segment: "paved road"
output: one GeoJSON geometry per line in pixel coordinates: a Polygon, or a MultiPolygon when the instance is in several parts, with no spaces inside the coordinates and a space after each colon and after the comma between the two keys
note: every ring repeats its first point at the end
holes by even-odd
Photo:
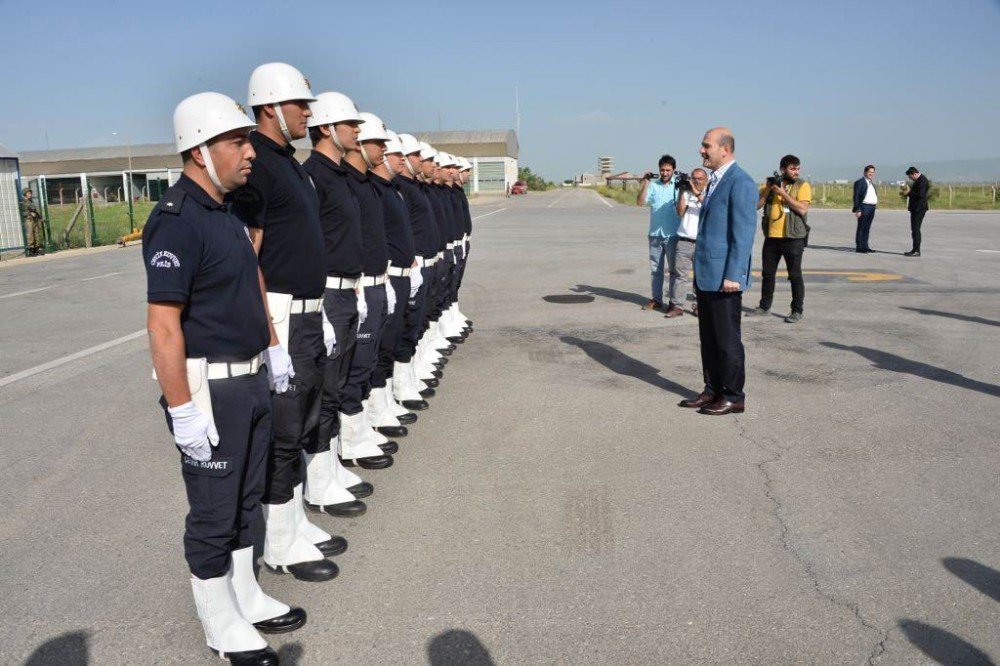
{"type": "MultiPolygon", "coordinates": [[[[678,399],[700,389],[696,319],[669,320],[639,309],[647,290],[643,210],[608,203],[592,192],[559,190],[482,207],[462,307],[476,320],[476,332],[450,363],[439,395],[402,445],[395,468],[367,474],[377,487],[367,515],[358,520],[317,519],[351,541],[337,580],[320,586],[262,573],[264,588],[311,613],[306,628],[274,643],[289,663],[814,663],[897,664],[1000,660],[1000,422],[1000,214],[928,214],[923,259],[908,259],[906,214],[879,212],[873,229],[874,256],[850,253],[854,219],[845,212],[815,212],[804,322],[791,327],[776,317],[746,322],[749,413],[715,420],[674,407],[678,399]],[[551,296],[583,296],[575,304],[551,296]]],[[[141,336],[28,376],[23,373],[45,363],[143,330],[143,286],[139,249],[132,248],[0,269],[0,306],[5,346],[0,361],[0,410],[6,463],[0,471],[0,612],[0,663],[212,663],[195,619],[180,544],[184,504],[176,457],[159,414],[144,341],[141,336]]],[[[775,312],[786,306],[787,284],[779,283],[775,312]]]]}

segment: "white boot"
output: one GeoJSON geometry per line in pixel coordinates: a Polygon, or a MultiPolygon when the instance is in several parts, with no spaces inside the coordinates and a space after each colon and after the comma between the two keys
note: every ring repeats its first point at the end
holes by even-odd
{"type": "Polygon", "coordinates": [[[268,620],[289,614],[292,610],[289,606],[266,595],[260,587],[254,574],[253,565],[253,547],[249,546],[236,551],[231,554],[232,560],[229,573],[230,580],[235,596],[240,614],[251,624],[268,620]]]}
{"type": "Polygon", "coordinates": [[[262,504],[266,525],[266,531],[263,560],[269,567],[289,573],[287,566],[325,560],[319,549],[297,529],[295,498],[283,504],[262,504]]]}
{"type": "MultiPolygon", "coordinates": [[[[293,504],[295,507],[295,515],[296,529],[303,534],[304,538],[314,545],[320,544],[330,540],[332,536],[313,523],[309,522],[304,510],[303,501],[303,484],[297,484],[293,490],[293,504]]],[[[320,482],[314,479],[306,481],[306,494],[311,483],[315,483],[318,487],[320,482]]],[[[305,454],[308,474],[308,466],[310,462],[310,454],[305,454]]],[[[329,455],[330,452],[325,452],[329,455]]]]}
{"type": "Polygon", "coordinates": [[[423,401],[423,397],[419,393],[411,384],[410,364],[405,364],[398,362],[394,363],[393,382],[393,391],[400,401],[423,401]]]}
{"type": "MultiPolygon", "coordinates": [[[[357,499],[334,477],[333,465],[329,459],[336,457],[332,451],[327,451],[315,454],[306,454],[308,482],[305,491],[305,498],[309,504],[321,507],[353,502],[357,499]],[[315,478],[316,484],[312,484],[315,478]]],[[[331,538],[328,534],[326,539],[331,538]]]]}
{"type": "Polygon", "coordinates": [[[418,378],[415,368],[412,362],[403,365],[406,369],[409,384],[418,394],[423,391],[429,388],[423,381],[418,378]]]}
{"type": "Polygon", "coordinates": [[[372,414],[371,414],[374,427],[378,428],[393,427],[403,427],[397,418],[390,405],[391,398],[387,395],[388,389],[388,382],[385,387],[377,388],[373,388],[371,394],[372,414]]]}
{"type": "Polygon", "coordinates": [[[362,429],[363,437],[370,441],[374,442],[376,446],[380,444],[384,444],[390,441],[389,439],[374,429],[374,424],[372,416],[372,399],[370,395],[369,399],[362,401],[362,414],[363,418],[362,423],[362,429]]]}
{"type": "Polygon", "coordinates": [[[447,333],[446,337],[453,337],[460,336],[464,328],[464,322],[459,324],[454,303],[442,316],[442,320],[444,323],[444,328],[447,333]]]}
{"type": "Polygon", "coordinates": [[[227,653],[244,652],[270,649],[267,643],[260,635],[249,620],[240,613],[236,597],[228,575],[204,580],[191,576],[191,585],[198,616],[202,624],[208,646],[223,656],[227,653]]]}
{"type": "Polygon", "coordinates": [[[354,460],[373,457],[382,457],[386,455],[372,440],[366,438],[363,430],[364,422],[363,412],[354,415],[340,414],[340,456],[346,460],[354,460]]]}
{"type": "Polygon", "coordinates": [[[384,389],[387,401],[388,407],[397,418],[402,415],[411,413],[399,403],[397,396],[395,396],[391,380],[384,389]]]}
{"type": "Polygon", "coordinates": [[[333,454],[330,459],[333,477],[340,486],[347,489],[364,483],[363,479],[356,474],[344,467],[339,458],[340,446],[340,436],[332,438],[330,443],[333,454]]]}

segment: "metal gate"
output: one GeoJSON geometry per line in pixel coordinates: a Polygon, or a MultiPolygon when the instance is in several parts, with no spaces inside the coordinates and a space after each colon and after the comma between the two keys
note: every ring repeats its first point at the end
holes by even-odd
{"type": "Polygon", "coordinates": [[[0,158],[0,250],[23,249],[25,244],[24,232],[19,209],[19,167],[16,159],[0,158]]]}

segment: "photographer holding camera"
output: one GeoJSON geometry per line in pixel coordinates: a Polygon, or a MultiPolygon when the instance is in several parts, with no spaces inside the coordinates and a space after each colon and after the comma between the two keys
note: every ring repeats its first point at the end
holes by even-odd
{"type": "Polygon", "coordinates": [[[811,201],[811,185],[799,179],[800,161],[795,155],[786,155],[780,159],[780,172],[775,172],[760,189],[760,197],[757,205],[758,209],[763,208],[762,225],[765,238],[762,254],[762,293],[759,305],[750,315],[769,315],[774,293],[776,271],[780,260],[784,258],[792,292],[791,313],[783,320],[787,323],[797,323],[803,317],[804,295],[804,285],[801,268],[802,256],[807,243],[809,230],[807,216],[811,201]]]}
{"type": "Polygon", "coordinates": [[[651,279],[651,299],[642,309],[647,310],[664,310],[663,289],[665,264],[671,265],[669,246],[671,237],[675,235],[680,221],[676,211],[676,199],[677,193],[673,177],[677,162],[671,155],[663,155],[658,162],[659,178],[652,171],[645,174],[636,200],[637,206],[650,206],[650,219],[648,236],[651,279]]]}
{"type": "MultiPolygon", "coordinates": [[[[692,268],[700,215],[708,178],[707,170],[700,168],[695,168],[690,175],[676,172],[676,187],[678,191],[676,209],[680,222],[676,234],[670,239],[668,256],[670,271],[669,291],[670,299],[670,306],[664,317],[673,318],[683,314],[683,305],[691,291],[689,273],[692,268]]],[[[692,307],[692,314],[698,315],[696,303],[692,307]]]]}

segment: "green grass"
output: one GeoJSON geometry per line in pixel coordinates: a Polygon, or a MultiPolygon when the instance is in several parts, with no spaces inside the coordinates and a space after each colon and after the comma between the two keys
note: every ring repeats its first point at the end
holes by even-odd
{"type": "MultiPolygon", "coordinates": [[[[94,245],[103,245],[114,244],[119,237],[130,232],[130,226],[127,203],[112,203],[107,205],[94,203],[94,224],[95,232],[94,245]]],[[[51,204],[49,208],[49,223],[54,242],[62,249],[85,247],[84,226],[87,220],[82,212],[68,239],[68,243],[64,243],[64,232],[76,208],[75,205],[59,205],[51,204]]],[[[137,230],[143,227],[155,203],[142,201],[133,204],[134,218],[134,226],[137,230]]]]}
{"type": "MultiPolygon", "coordinates": [[[[930,195],[930,206],[932,210],[1000,210],[1000,190],[994,195],[993,185],[961,185],[933,184],[930,195]]],[[[812,185],[813,194],[812,207],[821,208],[851,208],[853,203],[853,184],[831,184],[817,183],[812,185]]],[[[906,200],[899,196],[898,187],[886,185],[877,186],[880,209],[906,209],[906,200]]],[[[637,186],[630,186],[624,190],[619,187],[598,186],[597,191],[602,195],[628,205],[635,205],[635,200],[638,190],[637,186]]]]}

